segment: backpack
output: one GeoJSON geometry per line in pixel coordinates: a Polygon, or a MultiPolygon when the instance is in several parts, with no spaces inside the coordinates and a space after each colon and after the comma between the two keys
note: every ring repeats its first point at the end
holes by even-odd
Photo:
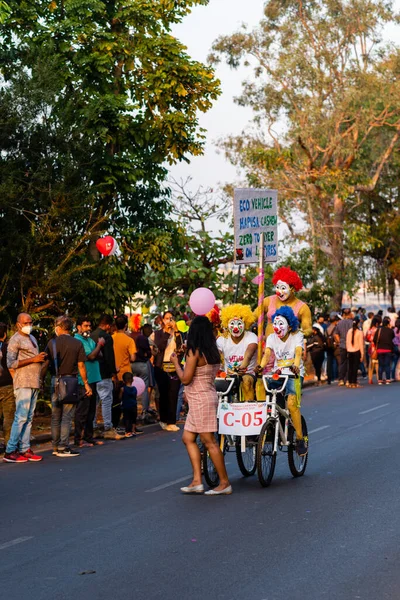
{"type": "Polygon", "coordinates": [[[331,334],[326,336],[326,340],[325,343],[326,349],[331,350],[333,350],[335,347],[335,342],[333,332],[333,330],[331,334]]]}

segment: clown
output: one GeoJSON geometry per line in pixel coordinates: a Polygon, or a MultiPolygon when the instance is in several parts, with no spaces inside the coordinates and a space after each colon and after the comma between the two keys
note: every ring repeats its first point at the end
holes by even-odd
{"type": "Polygon", "coordinates": [[[299,321],[290,307],[285,306],[278,309],[272,317],[272,324],[274,332],[267,337],[265,350],[260,366],[256,368],[257,373],[262,371],[268,363],[273,351],[274,355],[274,371],[284,375],[295,375],[298,379],[289,379],[284,392],[287,398],[287,407],[290,413],[297,439],[296,451],[301,457],[307,453],[307,441],[303,437],[300,408],[301,402],[301,387],[304,376],[304,367],[302,359],[304,340],[303,334],[299,329],[299,321]]]}
{"type": "Polygon", "coordinates": [[[224,358],[224,370],[229,374],[237,373],[242,376],[242,384],[243,396],[245,401],[254,401],[254,389],[257,346],[257,336],[248,330],[254,321],[253,314],[249,306],[240,304],[233,304],[222,309],[221,314],[221,320],[222,326],[229,332],[227,337],[221,336],[217,338],[217,345],[224,358]]]}
{"type": "Polygon", "coordinates": [[[266,336],[274,332],[272,321],[272,317],[278,309],[284,306],[291,308],[298,319],[304,336],[308,337],[312,332],[312,319],[311,312],[307,304],[296,298],[295,293],[302,289],[303,284],[298,274],[287,267],[281,267],[273,274],[272,281],[275,286],[275,294],[264,299],[264,310],[267,316],[266,336]]]}

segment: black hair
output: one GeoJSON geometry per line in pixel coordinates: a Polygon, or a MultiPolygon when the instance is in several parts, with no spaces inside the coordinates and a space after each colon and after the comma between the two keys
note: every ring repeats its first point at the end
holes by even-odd
{"type": "Polygon", "coordinates": [[[133,374],[130,372],[125,372],[122,376],[123,382],[125,383],[129,383],[133,381],[133,374]]]}
{"type": "Polygon", "coordinates": [[[115,321],[115,325],[118,331],[119,330],[123,330],[127,324],[128,323],[128,319],[126,315],[120,315],[116,317],[115,321]]]}
{"type": "Polygon", "coordinates": [[[383,319],[382,324],[382,326],[386,327],[390,325],[391,321],[389,317],[385,316],[383,319]]]}
{"type": "Polygon", "coordinates": [[[194,354],[198,351],[206,360],[208,364],[219,364],[221,360],[215,337],[213,331],[212,325],[208,318],[204,316],[196,316],[193,320],[188,331],[187,344],[187,354],[190,350],[194,354]]]}
{"type": "Polygon", "coordinates": [[[162,315],[162,319],[164,319],[167,314],[171,314],[174,319],[175,319],[175,315],[173,311],[171,310],[166,310],[162,315]]]}
{"type": "Polygon", "coordinates": [[[375,326],[379,327],[380,323],[381,323],[381,319],[380,318],[376,316],[377,317],[373,317],[371,323],[371,328],[375,326]]]}
{"type": "Polygon", "coordinates": [[[81,325],[85,322],[90,322],[91,324],[91,319],[87,316],[78,316],[78,318],[76,320],[76,326],[81,325]]]}
{"type": "Polygon", "coordinates": [[[103,325],[102,324],[111,326],[113,323],[113,318],[111,315],[107,314],[102,314],[99,320],[99,325],[103,325]]]}
{"type": "Polygon", "coordinates": [[[7,334],[7,330],[8,328],[6,324],[2,322],[0,322],[0,338],[7,334]]]}
{"type": "MultiPolygon", "coordinates": [[[[143,325],[141,329],[144,336],[145,334],[146,336],[145,331],[149,332],[149,336],[152,333],[153,329],[152,325],[148,323],[147,323],[143,325]]],[[[147,335],[146,337],[148,337],[147,335]]]]}
{"type": "Polygon", "coordinates": [[[352,344],[354,344],[355,331],[358,329],[359,321],[360,323],[359,319],[354,319],[352,325],[352,344]]]}

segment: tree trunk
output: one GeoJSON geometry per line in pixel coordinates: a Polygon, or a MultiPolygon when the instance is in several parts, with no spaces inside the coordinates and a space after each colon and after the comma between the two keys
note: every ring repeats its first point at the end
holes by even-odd
{"type": "Polygon", "coordinates": [[[332,310],[340,310],[342,306],[342,302],[344,287],[344,213],[344,204],[342,199],[335,195],[333,199],[334,213],[331,242],[332,254],[332,286],[333,292],[331,302],[331,306],[332,310]]]}
{"type": "Polygon", "coordinates": [[[390,306],[396,309],[395,304],[395,280],[393,276],[389,272],[388,277],[388,294],[390,298],[390,306]]]}

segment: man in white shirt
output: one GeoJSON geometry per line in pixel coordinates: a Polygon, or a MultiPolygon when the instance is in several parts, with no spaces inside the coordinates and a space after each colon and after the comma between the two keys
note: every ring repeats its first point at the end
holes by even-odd
{"type": "Polygon", "coordinates": [[[256,335],[250,331],[245,331],[251,327],[253,320],[253,314],[249,306],[240,304],[235,304],[225,307],[221,312],[221,320],[222,326],[229,332],[227,337],[221,336],[217,338],[217,345],[224,358],[224,370],[229,374],[238,374],[242,376],[242,386],[243,396],[245,401],[254,401],[255,368],[256,366],[258,340],[256,335]]]}

